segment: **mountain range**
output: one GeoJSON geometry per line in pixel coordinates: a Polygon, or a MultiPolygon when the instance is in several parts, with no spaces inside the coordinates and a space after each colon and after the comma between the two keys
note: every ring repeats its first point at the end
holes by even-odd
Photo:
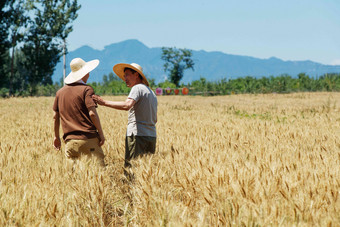
{"type": "MultiPolygon", "coordinates": [[[[247,76],[252,76],[257,78],[287,74],[294,77],[301,73],[305,73],[312,77],[320,76],[326,73],[340,73],[340,66],[326,65],[311,61],[286,61],[273,57],[266,59],[262,59],[253,57],[227,54],[222,52],[215,51],[209,52],[202,50],[198,51],[192,50],[192,58],[195,64],[194,70],[188,69],[184,71],[184,76],[181,82],[186,83],[196,80],[203,76],[210,81],[216,81],[223,78],[230,79],[247,76]]],[[[105,46],[103,50],[97,50],[87,46],[83,46],[75,50],[68,53],[66,57],[66,74],[70,73],[70,68],[69,63],[73,58],[80,57],[86,61],[97,59],[101,60],[99,66],[91,72],[89,82],[101,82],[104,74],[108,75],[112,70],[113,66],[118,63],[137,63],[141,65],[145,74],[149,78],[154,78],[156,83],[163,82],[167,75],[163,67],[164,62],[161,58],[162,51],[162,47],[149,48],[138,40],[132,39],[105,46]]],[[[61,58],[52,77],[53,81],[59,82],[63,74],[62,58],[61,58]]]]}

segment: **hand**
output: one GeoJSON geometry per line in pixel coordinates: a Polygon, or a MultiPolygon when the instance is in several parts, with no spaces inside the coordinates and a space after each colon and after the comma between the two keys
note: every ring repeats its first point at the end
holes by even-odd
{"type": "Polygon", "coordinates": [[[100,134],[99,137],[99,144],[97,145],[102,146],[104,144],[105,140],[105,138],[103,134],[100,134]]]}
{"type": "Polygon", "coordinates": [[[100,96],[96,95],[92,95],[92,100],[93,98],[94,102],[99,104],[100,105],[104,105],[105,103],[105,102],[100,96]]]}
{"type": "Polygon", "coordinates": [[[60,138],[55,137],[54,140],[53,145],[56,150],[60,150],[61,146],[61,142],[60,138]]]}

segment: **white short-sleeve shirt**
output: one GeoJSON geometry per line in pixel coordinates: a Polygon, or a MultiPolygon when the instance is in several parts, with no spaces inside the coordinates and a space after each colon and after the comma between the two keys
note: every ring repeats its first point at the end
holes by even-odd
{"type": "Polygon", "coordinates": [[[127,136],[131,136],[132,134],[136,136],[145,136],[156,137],[156,129],[155,125],[157,121],[157,100],[156,96],[152,90],[147,86],[143,84],[138,84],[133,86],[130,92],[128,97],[136,101],[135,105],[129,110],[127,132],[127,136]]]}

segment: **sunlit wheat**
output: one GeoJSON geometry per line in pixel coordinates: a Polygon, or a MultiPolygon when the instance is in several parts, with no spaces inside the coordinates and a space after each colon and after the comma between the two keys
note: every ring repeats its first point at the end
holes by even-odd
{"type": "MultiPolygon", "coordinates": [[[[219,97],[198,97],[168,96],[158,97],[159,104],[157,130],[158,135],[156,154],[133,161],[132,180],[124,175],[123,166],[127,113],[103,107],[98,108],[106,138],[106,142],[103,148],[106,155],[107,168],[103,170],[83,162],[73,167],[66,162],[63,153],[52,149],[53,130],[52,109],[53,97],[0,99],[0,226],[80,226],[124,226],[254,226],[340,226],[340,101],[340,93],[296,93],[298,94],[238,95],[219,97]]],[[[105,97],[110,100],[124,100],[126,97],[105,97]]]]}

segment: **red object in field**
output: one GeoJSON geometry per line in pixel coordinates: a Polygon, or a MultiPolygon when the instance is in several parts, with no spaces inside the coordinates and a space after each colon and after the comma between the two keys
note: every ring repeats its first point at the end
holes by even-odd
{"type": "Polygon", "coordinates": [[[166,94],[169,95],[171,94],[171,87],[170,89],[169,87],[165,89],[166,94]]]}
{"type": "Polygon", "coordinates": [[[179,93],[179,89],[175,88],[177,89],[174,89],[175,96],[176,95],[180,94],[179,93]]]}
{"type": "Polygon", "coordinates": [[[162,95],[163,93],[163,89],[161,88],[156,88],[156,95],[162,95]]]}
{"type": "Polygon", "coordinates": [[[187,95],[189,93],[189,89],[185,87],[183,88],[182,89],[182,93],[183,95],[187,95]]]}

